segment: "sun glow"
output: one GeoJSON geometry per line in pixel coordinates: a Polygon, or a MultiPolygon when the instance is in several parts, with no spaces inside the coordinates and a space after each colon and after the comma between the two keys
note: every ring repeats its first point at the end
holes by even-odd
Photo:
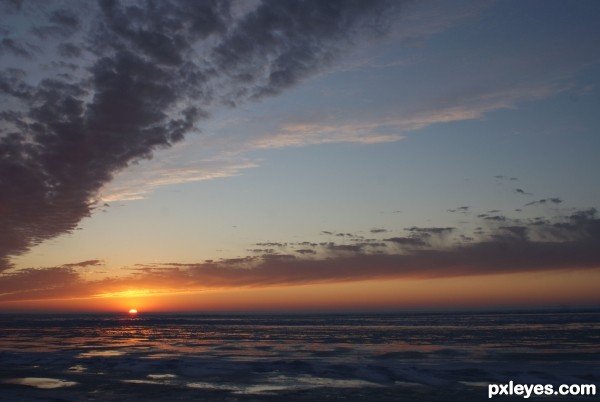
{"type": "Polygon", "coordinates": [[[130,309],[129,312],[130,315],[136,315],[138,312],[138,310],[136,309],[130,309]]]}
{"type": "Polygon", "coordinates": [[[141,290],[133,290],[119,291],[102,293],[96,295],[96,297],[103,298],[112,298],[135,297],[140,297],[151,296],[154,292],[149,289],[143,289],[141,290]]]}

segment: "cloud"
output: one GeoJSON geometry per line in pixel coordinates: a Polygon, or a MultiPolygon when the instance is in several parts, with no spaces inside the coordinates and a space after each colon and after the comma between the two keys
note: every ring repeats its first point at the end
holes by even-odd
{"type": "MultiPolygon", "coordinates": [[[[374,144],[400,141],[406,138],[408,134],[434,125],[461,121],[481,119],[488,113],[499,110],[516,108],[519,103],[546,98],[563,91],[570,86],[561,82],[552,81],[540,83],[512,83],[510,87],[490,87],[462,94],[451,94],[438,98],[425,100],[418,109],[408,108],[404,105],[399,105],[393,110],[377,113],[377,115],[361,116],[360,112],[346,116],[336,116],[334,121],[329,117],[316,118],[312,115],[304,119],[295,116],[271,129],[243,138],[238,138],[234,148],[240,153],[258,149],[272,149],[334,143],[345,143],[374,144]]],[[[518,178],[498,175],[494,177],[500,181],[514,181],[518,178]]]]}
{"type": "Polygon", "coordinates": [[[294,251],[297,253],[302,254],[316,254],[316,251],[311,249],[299,249],[294,251]]]}
{"type": "Polygon", "coordinates": [[[385,241],[394,243],[395,244],[403,246],[426,246],[427,244],[423,239],[414,237],[391,237],[393,238],[384,239],[385,241]]]}
{"type": "MultiPolygon", "coordinates": [[[[243,85],[250,81],[254,84],[244,90],[244,95],[253,98],[274,95],[291,86],[332,60],[339,53],[339,49],[362,33],[367,32],[374,34],[383,33],[389,21],[381,17],[386,14],[393,14],[395,8],[403,4],[398,2],[378,1],[366,3],[359,1],[336,1],[324,3],[317,0],[282,2],[275,0],[264,2],[238,24],[237,29],[213,50],[217,65],[237,84],[243,85]],[[264,60],[270,60],[265,66],[264,60]]],[[[229,101],[235,103],[241,91],[235,90],[235,97],[229,101]]]]}
{"type": "MultiPolygon", "coordinates": [[[[102,189],[116,174],[139,160],[150,158],[157,149],[170,147],[209,115],[209,109],[278,94],[331,63],[344,49],[363,36],[380,35],[399,3],[388,1],[264,1],[254,8],[242,13],[227,1],[173,1],[123,4],[110,0],[102,0],[80,14],[62,8],[38,14],[29,7],[11,6],[11,12],[21,12],[35,22],[28,38],[39,51],[27,69],[5,68],[0,73],[0,91],[4,99],[0,132],[0,270],[10,267],[9,257],[23,253],[36,244],[75,229],[81,219],[90,215],[102,189]],[[79,65],[67,66],[58,57],[79,56],[82,49],[86,52],[79,65]],[[52,47],[48,42],[76,36],[81,44],[57,43],[52,47]],[[38,63],[54,64],[58,69],[39,70],[38,63]],[[63,67],[79,71],[62,71],[63,67]]],[[[199,180],[233,174],[242,167],[233,165],[219,173],[204,171],[175,172],[170,178],[158,178],[134,194],[115,191],[111,199],[142,197],[146,191],[166,183],[199,180]]],[[[22,42],[7,36],[0,40],[0,53],[33,58],[22,42]]]]}
{"type": "Polygon", "coordinates": [[[494,178],[501,181],[505,180],[512,181],[516,181],[519,179],[515,177],[510,177],[502,175],[495,175],[494,178]]]}
{"type": "Polygon", "coordinates": [[[532,195],[531,193],[527,192],[520,188],[518,188],[514,190],[516,193],[524,195],[532,195]]]}
{"type": "Polygon", "coordinates": [[[81,48],[74,44],[70,43],[62,43],[58,45],[57,44],[57,48],[59,55],[65,58],[77,58],[81,56],[82,52],[81,48]]]}
{"type": "Polygon", "coordinates": [[[118,177],[112,182],[103,187],[99,193],[99,199],[105,202],[140,200],[159,187],[176,184],[196,182],[234,176],[238,175],[243,170],[259,166],[254,162],[239,161],[235,162],[225,161],[206,161],[195,163],[189,166],[170,167],[166,166],[147,170],[144,166],[133,166],[123,178],[118,177]]]}
{"type": "Polygon", "coordinates": [[[67,38],[74,34],[79,29],[80,22],[77,16],[71,10],[60,9],[52,12],[48,19],[49,25],[32,27],[32,33],[40,39],[44,40],[52,37],[67,38]]]}
{"type": "MultiPolygon", "coordinates": [[[[82,218],[90,214],[94,200],[139,200],[159,186],[238,174],[241,170],[257,166],[258,162],[232,161],[231,157],[251,150],[340,142],[370,144],[401,140],[410,132],[436,124],[480,118],[494,110],[515,107],[519,102],[535,100],[555,94],[569,86],[563,82],[510,83],[496,87],[482,87],[427,100],[416,110],[394,109],[378,117],[330,118],[317,120],[288,119],[267,132],[224,140],[228,162],[217,155],[202,160],[195,166],[168,166],[111,185],[114,177],[140,159],[150,158],[157,149],[170,147],[190,131],[199,131],[197,126],[210,112],[224,105],[238,105],[249,100],[278,94],[309,76],[320,72],[360,38],[378,36],[387,28],[392,17],[405,4],[399,2],[321,1],[260,2],[255,5],[223,1],[205,2],[166,1],[143,7],[133,1],[129,7],[113,1],[103,1],[85,13],[49,6],[43,21],[36,21],[33,39],[45,43],[54,39],[57,43],[48,47],[60,74],[46,76],[36,85],[30,71],[0,70],[0,90],[21,105],[0,112],[14,141],[6,145],[29,162],[28,170],[39,178],[37,202],[65,211],[49,194],[72,192],[67,197],[78,206],[64,216],[63,228],[51,233],[39,228],[37,241],[25,234],[18,248],[0,248],[1,266],[7,266],[7,256],[21,253],[36,243],[73,229],[82,218]],[[90,184],[76,190],[80,183],[57,186],[73,173],[86,172],[90,184]],[[61,153],[73,153],[74,148],[79,150],[79,160],[63,165],[61,175],[47,166],[61,164],[61,153]],[[70,66],[58,59],[71,58],[70,66]],[[34,99],[37,106],[28,108],[34,99]]],[[[412,9],[402,38],[423,37],[447,28],[451,22],[473,14],[473,7],[450,7],[452,18],[423,18],[427,13],[440,14],[429,7],[412,9]]],[[[5,35],[23,50],[25,41],[12,39],[10,29],[5,35]]],[[[39,220],[55,212],[47,212],[30,221],[39,220]]],[[[23,161],[15,160],[14,165],[24,165],[23,161]]],[[[14,217],[23,213],[12,209],[14,217]]],[[[206,142],[199,142],[199,147],[207,147],[206,142]]]]}
{"type": "MultiPolygon", "coordinates": [[[[35,21],[26,39],[17,36],[15,29],[1,28],[0,53],[4,54],[0,76],[1,107],[0,120],[0,271],[10,266],[9,257],[28,251],[31,246],[72,230],[103,200],[139,199],[159,186],[236,175],[243,169],[257,166],[257,162],[203,158],[194,166],[166,166],[126,182],[112,181],[125,169],[182,140],[185,134],[192,132],[217,109],[281,93],[311,75],[319,73],[360,38],[381,35],[401,3],[385,1],[265,1],[254,4],[219,1],[192,2],[178,1],[121,3],[109,0],[102,0],[84,13],[47,6],[47,12],[7,19],[35,21]],[[69,64],[61,60],[70,56],[69,64]]],[[[228,150],[237,155],[249,150],[337,142],[377,143],[401,140],[407,133],[436,124],[481,118],[491,111],[516,107],[521,102],[545,98],[571,87],[568,80],[574,69],[561,66],[539,81],[524,79],[516,83],[483,77],[484,84],[426,99],[415,109],[384,110],[379,117],[354,116],[343,121],[288,119],[266,134],[226,139],[228,150]]],[[[432,236],[438,242],[455,234],[454,228],[421,228],[404,237],[390,235],[389,239],[417,239],[431,246],[432,236]]],[[[331,246],[328,251],[341,251],[371,258],[365,242],[331,246]]],[[[29,13],[32,6],[16,1],[1,4],[12,12],[29,13]]],[[[518,229],[512,222],[495,219],[495,224],[507,224],[502,234],[516,236],[518,229]]],[[[497,176],[498,181],[515,181],[515,177],[497,176]]],[[[527,204],[557,203],[552,198],[527,204]]],[[[436,32],[449,25],[443,25],[423,31],[436,32]]],[[[317,256],[325,255],[328,247],[323,245],[317,256]]],[[[537,233],[542,238],[552,232],[537,233]]],[[[390,245],[403,243],[389,240],[390,245]]]]}
{"type": "Polygon", "coordinates": [[[525,205],[525,206],[538,205],[543,205],[552,203],[553,204],[558,204],[562,203],[562,200],[559,198],[548,198],[546,199],[542,199],[535,201],[530,202],[526,204],[525,205]]]}
{"type": "Polygon", "coordinates": [[[13,39],[8,37],[4,38],[0,41],[0,55],[5,54],[11,54],[19,57],[26,58],[30,58],[31,56],[30,52],[26,50],[25,46],[24,46],[13,39]]]}
{"type": "MultiPolygon", "coordinates": [[[[102,264],[98,259],[51,268],[25,269],[16,272],[0,274],[0,301],[52,298],[92,297],[133,288],[146,288],[164,292],[219,288],[280,286],[327,282],[354,281],[381,278],[433,278],[543,271],[600,268],[600,217],[595,209],[577,211],[569,215],[550,219],[535,219],[525,222],[509,219],[494,226],[488,234],[461,235],[456,241],[446,236],[459,228],[409,228],[414,237],[392,237],[383,241],[402,247],[387,247],[381,243],[358,241],[343,244],[300,242],[304,246],[290,254],[272,249],[260,250],[262,255],[206,261],[199,263],[167,263],[139,264],[131,268],[132,275],[95,280],[85,280],[79,273],[80,268],[102,264]],[[441,246],[431,244],[428,236],[443,236],[446,243],[441,246]]],[[[264,243],[279,247],[288,247],[287,243],[264,243]]]]}
{"type": "Polygon", "coordinates": [[[81,282],[81,278],[73,267],[63,266],[63,267],[28,269],[21,270],[16,273],[3,273],[0,277],[0,298],[13,298],[15,294],[27,297],[32,294],[42,293],[52,295],[54,293],[72,285],[79,285],[81,282]]]}
{"type": "Polygon", "coordinates": [[[433,234],[440,235],[447,234],[455,230],[457,228],[451,227],[417,227],[416,226],[405,229],[416,234],[418,234],[428,236],[433,234]]]}
{"type": "Polygon", "coordinates": [[[63,264],[63,267],[75,267],[73,268],[80,267],[99,266],[104,265],[104,260],[94,259],[92,260],[88,260],[75,263],[73,263],[63,264]]]}
{"type": "Polygon", "coordinates": [[[454,209],[448,209],[448,212],[453,212],[451,213],[458,212],[462,212],[460,213],[466,214],[469,212],[470,208],[469,206],[461,206],[454,209]]]}
{"type": "Polygon", "coordinates": [[[392,126],[391,131],[398,131],[398,124],[391,122],[363,122],[365,123],[333,124],[305,123],[287,123],[281,126],[277,132],[253,140],[248,146],[252,148],[263,149],[290,147],[295,147],[319,144],[350,142],[354,143],[371,144],[399,141],[405,137],[399,133],[383,134],[376,134],[375,131],[387,126],[392,126]]]}
{"type": "Polygon", "coordinates": [[[502,222],[507,220],[508,219],[504,216],[500,215],[495,215],[493,216],[484,216],[484,218],[485,220],[502,222]]]}
{"type": "MultiPolygon", "coordinates": [[[[317,247],[306,249],[317,251],[318,257],[308,252],[310,258],[286,258],[280,255],[274,259],[246,259],[224,260],[207,264],[191,264],[187,266],[178,266],[176,271],[163,270],[155,271],[156,265],[148,267],[152,275],[164,276],[166,280],[176,278],[181,275],[192,281],[209,286],[259,286],[370,279],[384,277],[410,277],[425,278],[583,268],[600,268],[600,255],[596,252],[600,242],[600,220],[596,210],[590,209],[547,221],[541,225],[525,224],[518,226],[500,226],[487,237],[465,244],[459,242],[442,247],[428,247],[417,238],[391,238],[386,240],[408,246],[400,251],[372,252],[359,243],[341,245],[329,244],[321,250],[317,247]]],[[[448,232],[450,228],[411,228],[413,233],[436,234],[448,232]]]]}

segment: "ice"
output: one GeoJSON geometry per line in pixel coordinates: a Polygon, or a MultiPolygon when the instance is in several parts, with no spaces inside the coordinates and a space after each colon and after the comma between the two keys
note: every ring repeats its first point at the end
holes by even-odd
{"type": "Polygon", "coordinates": [[[78,357],[82,358],[101,357],[110,357],[121,356],[125,353],[123,351],[115,350],[95,350],[87,352],[81,353],[80,353],[78,357]]]}
{"type": "Polygon", "coordinates": [[[276,316],[209,316],[145,315],[134,320],[122,320],[117,317],[103,316],[99,319],[77,316],[57,316],[52,319],[31,317],[26,320],[0,319],[0,396],[7,401],[45,401],[49,400],[109,402],[190,400],[239,401],[352,401],[375,400],[379,402],[414,401],[478,401],[487,399],[485,386],[490,383],[596,383],[600,382],[597,372],[600,355],[600,313],[577,313],[552,315],[520,314],[463,315],[459,314],[276,316]]]}
{"type": "Polygon", "coordinates": [[[177,377],[176,375],[172,374],[148,374],[147,377],[153,379],[172,379],[177,377]]]}
{"type": "Polygon", "coordinates": [[[53,389],[57,388],[70,387],[78,384],[77,382],[69,381],[61,379],[50,378],[30,377],[21,378],[9,379],[2,381],[8,384],[25,385],[41,389],[53,389]]]}
{"type": "Polygon", "coordinates": [[[79,364],[77,365],[75,365],[68,368],[68,370],[73,372],[82,373],[86,371],[87,369],[87,368],[79,364]]]}
{"type": "Polygon", "coordinates": [[[188,387],[193,388],[220,390],[225,390],[230,391],[235,394],[271,394],[283,391],[295,391],[326,387],[333,388],[351,388],[382,387],[378,384],[358,379],[351,379],[349,380],[307,376],[305,375],[297,376],[275,375],[262,378],[259,383],[247,384],[223,384],[207,382],[192,382],[187,384],[188,387]]]}

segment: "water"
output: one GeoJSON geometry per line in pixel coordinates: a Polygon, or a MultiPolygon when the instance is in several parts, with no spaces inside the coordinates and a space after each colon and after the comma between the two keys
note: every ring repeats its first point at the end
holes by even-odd
{"type": "MultiPolygon", "coordinates": [[[[162,401],[210,400],[215,401],[405,401],[487,400],[487,383],[562,384],[600,384],[600,312],[546,312],[542,313],[327,315],[187,315],[141,314],[134,318],[124,315],[0,315],[0,394],[5,401],[135,401],[139,400],[162,401]]],[[[561,400],[544,397],[544,401],[561,400]]]]}

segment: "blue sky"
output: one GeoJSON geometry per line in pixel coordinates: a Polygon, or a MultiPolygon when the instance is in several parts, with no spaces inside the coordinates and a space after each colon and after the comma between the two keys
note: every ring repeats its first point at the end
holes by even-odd
{"type": "MultiPolygon", "coordinates": [[[[449,228],[447,236],[435,231],[427,233],[427,248],[441,250],[498,240],[501,232],[517,226],[530,230],[527,242],[573,241],[574,237],[534,232],[542,220],[550,228],[585,211],[594,226],[600,193],[597,174],[600,170],[599,107],[599,4],[593,1],[403,2],[375,4],[375,10],[362,10],[351,2],[335,3],[341,13],[352,12],[353,24],[331,20],[338,31],[311,29],[311,24],[269,37],[286,43],[256,42],[265,47],[261,52],[235,36],[236,28],[255,18],[287,18],[294,20],[298,8],[322,7],[314,3],[283,2],[278,6],[244,2],[216,3],[229,8],[229,20],[206,39],[191,37],[185,56],[198,67],[211,47],[232,60],[202,84],[184,83],[166,107],[173,116],[194,105],[206,112],[185,129],[185,139],[154,146],[108,168],[112,179],[102,178],[100,186],[83,186],[97,201],[89,211],[70,218],[63,230],[52,230],[24,239],[24,247],[3,247],[8,274],[47,272],[79,262],[96,261],[77,273],[80,281],[129,276],[135,264],[190,264],[250,257],[256,259],[286,256],[336,259],[331,250],[360,251],[356,257],[389,252],[367,247],[364,242],[394,243],[394,237],[423,240],[413,228],[449,228]],[[280,71],[293,78],[283,86],[273,82],[277,53],[270,60],[269,45],[286,55],[300,46],[311,55],[290,56],[280,71]],[[298,253],[302,242],[314,243],[312,252],[298,253]],[[238,78],[240,73],[254,74],[250,84],[238,78]],[[271,82],[267,85],[263,74],[271,65],[271,82]],[[153,159],[139,159],[150,151],[153,159]]],[[[33,89],[71,68],[72,74],[63,80],[88,89],[80,98],[88,106],[102,89],[82,84],[102,67],[98,60],[116,58],[114,50],[93,37],[101,18],[118,20],[118,13],[89,2],[90,14],[84,13],[81,4],[68,12],[57,12],[64,3],[43,6],[25,2],[2,25],[5,38],[0,65],[6,75],[18,68],[33,89]],[[31,34],[49,19],[70,32],[31,34]],[[61,41],[77,45],[77,58],[58,55],[61,41]],[[74,66],[56,65],[67,60],[74,66]]],[[[165,63],[156,49],[148,51],[142,37],[113,27],[111,33],[136,52],[170,71],[187,60],[165,63]]],[[[13,90],[2,93],[2,110],[18,110],[13,90]]],[[[174,10],[176,4],[157,2],[174,10]]],[[[596,236],[590,228],[584,238],[596,236]]],[[[8,136],[9,121],[1,135],[8,136]]]]}

